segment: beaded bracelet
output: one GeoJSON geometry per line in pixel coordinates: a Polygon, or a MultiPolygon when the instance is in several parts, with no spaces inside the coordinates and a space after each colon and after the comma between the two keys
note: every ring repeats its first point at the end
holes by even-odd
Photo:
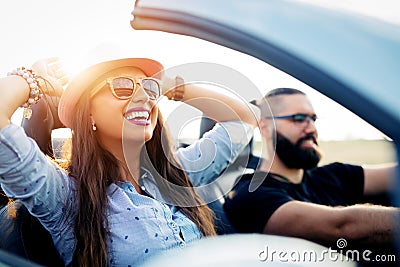
{"type": "Polygon", "coordinates": [[[40,90],[40,88],[38,80],[39,77],[30,69],[26,69],[25,67],[21,67],[13,70],[7,74],[8,76],[13,75],[17,75],[22,77],[25,79],[29,86],[30,92],[28,100],[20,107],[24,108],[23,115],[24,119],[30,119],[32,115],[32,113],[31,106],[37,103],[43,95],[40,90]]]}

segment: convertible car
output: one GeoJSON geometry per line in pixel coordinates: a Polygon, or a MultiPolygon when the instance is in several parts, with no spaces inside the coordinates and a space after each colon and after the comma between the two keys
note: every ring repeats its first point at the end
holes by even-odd
{"type": "MultiPolygon", "coordinates": [[[[400,67],[400,26],[362,15],[311,4],[307,1],[271,0],[220,0],[216,1],[208,0],[197,1],[191,0],[136,0],[132,15],[131,25],[134,31],[150,30],[198,38],[242,53],[291,76],[341,105],[383,133],[393,148],[394,160],[397,161],[400,150],[400,96],[398,71],[400,67]]],[[[358,266],[357,262],[339,253],[309,241],[296,238],[251,234],[238,234],[224,214],[223,207],[224,197],[234,185],[237,177],[255,166],[258,159],[254,153],[254,147],[251,143],[236,162],[226,170],[208,192],[210,200],[209,205],[216,212],[219,237],[205,239],[181,251],[174,251],[148,262],[147,266],[259,266],[263,265],[278,266],[358,266]],[[286,256],[277,253],[290,251],[300,257],[298,261],[288,261],[286,256]],[[305,251],[308,255],[298,255],[305,251]]],[[[5,209],[1,211],[0,266],[62,266],[50,237],[37,221],[25,224],[24,217],[30,218],[28,214],[23,214],[20,222],[3,221],[5,209]],[[14,228],[11,236],[6,232],[14,228]]],[[[38,133],[36,123],[44,119],[38,116],[36,122],[26,121],[22,123],[27,133],[39,142],[43,151],[50,148],[50,128],[38,133]]],[[[400,186],[389,200],[391,205],[399,206],[400,186]]],[[[236,91],[246,100],[251,100],[253,90],[236,91]]],[[[200,134],[210,128],[212,123],[205,119],[200,124],[200,134]]],[[[400,169],[396,178],[400,180],[400,169]]],[[[253,187],[259,186],[255,180],[253,187]]],[[[45,107],[38,105],[37,109],[45,107]]]]}
{"type": "MultiPolygon", "coordinates": [[[[232,1],[224,0],[216,1],[136,0],[131,25],[135,30],[153,30],[194,37],[217,44],[253,57],[293,77],[346,108],[383,133],[393,146],[394,161],[397,161],[400,145],[400,105],[398,104],[400,77],[397,73],[400,66],[400,26],[369,16],[313,4],[309,1],[266,0],[232,1]]],[[[221,236],[213,240],[205,240],[176,257],[164,256],[155,260],[148,266],[175,266],[180,263],[186,266],[257,266],[265,263],[254,257],[255,244],[265,243],[273,246],[284,246],[288,249],[312,248],[315,244],[292,238],[252,235],[253,236],[233,234],[221,236]]],[[[235,177],[232,169],[222,175],[219,187],[220,192],[228,192],[236,180],[225,176],[235,177]]],[[[216,201],[210,204],[225,226],[229,225],[222,208],[223,196],[216,201]]],[[[395,194],[384,204],[398,206],[399,202],[395,194]]],[[[331,264],[352,264],[346,261],[326,261],[323,266],[331,264]]],[[[236,91],[245,99],[249,99],[250,90],[242,92],[236,91]]],[[[292,262],[293,266],[312,265],[312,262],[292,262]]],[[[246,165],[241,164],[236,171],[241,172],[246,165]]],[[[278,267],[285,262],[273,261],[278,267]]],[[[250,150],[249,162],[254,158],[250,150]]],[[[255,180],[253,187],[259,186],[255,180]]],[[[235,231],[228,227],[229,232],[235,231]]]]}

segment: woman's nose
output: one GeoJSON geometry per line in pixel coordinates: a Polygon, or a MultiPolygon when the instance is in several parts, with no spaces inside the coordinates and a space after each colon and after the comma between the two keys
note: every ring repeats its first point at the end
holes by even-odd
{"type": "Polygon", "coordinates": [[[144,102],[149,100],[150,99],[148,95],[144,89],[141,83],[137,83],[136,85],[136,89],[131,101],[135,102],[138,101],[144,101],[144,102]]]}

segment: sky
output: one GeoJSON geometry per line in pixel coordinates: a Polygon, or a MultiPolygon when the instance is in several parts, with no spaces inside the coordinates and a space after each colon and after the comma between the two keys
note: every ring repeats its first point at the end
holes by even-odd
{"type": "MultiPolygon", "coordinates": [[[[202,62],[218,63],[229,66],[240,72],[251,80],[263,93],[276,87],[294,87],[305,91],[310,97],[319,118],[317,125],[321,140],[348,139],[371,139],[382,138],[382,134],[363,122],[354,115],[307,86],[288,75],[279,71],[259,60],[229,49],[195,38],[153,31],[140,31],[132,29],[130,25],[134,1],[120,0],[76,0],[62,1],[40,0],[31,1],[23,0],[19,1],[3,1],[0,10],[0,29],[1,39],[0,60],[0,73],[4,75],[13,68],[32,65],[37,59],[49,57],[60,57],[71,76],[93,63],[120,57],[149,57],[160,61],[167,69],[183,63],[202,62]]],[[[351,10],[395,23],[400,23],[399,9],[385,8],[386,6],[399,7],[398,0],[382,0],[378,1],[364,0],[332,1],[326,0],[299,0],[342,9],[351,10]]],[[[19,113],[12,120],[19,124],[19,113]]]]}

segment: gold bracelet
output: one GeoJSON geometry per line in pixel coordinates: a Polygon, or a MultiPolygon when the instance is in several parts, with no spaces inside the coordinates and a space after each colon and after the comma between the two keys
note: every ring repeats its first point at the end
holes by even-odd
{"type": "Polygon", "coordinates": [[[39,77],[30,69],[26,69],[25,67],[21,67],[13,70],[7,74],[8,76],[12,75],[16,75],[20,76],[25,79],[28,84],[30,91],[28,100],[23,104],[22,103],[21,107],[24,108],[23,115],[24,118],[29,119],[31,118],[32,114],[31,106],[37,103],[43,95],[40,90],[38,79],[39,77]]]}
{"type": "Polygon", "coordinates": [[[175,88],[173,91],[171,99],[175,101],[180,101],[183,99],[185,91],[184,80],[181,76],[176,76],[175,79],[175,84],[176,82],[175,88]]]}

